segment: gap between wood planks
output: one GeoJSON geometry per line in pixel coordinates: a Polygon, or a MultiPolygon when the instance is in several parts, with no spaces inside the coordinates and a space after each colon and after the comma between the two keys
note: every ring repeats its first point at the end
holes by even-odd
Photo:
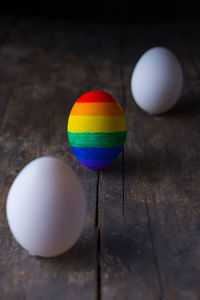
{"type": "Polygon", "coordinates": [[[164,290],[162,281],[161,277],[160,270],[157,257],[157,253],[156,252],[154,240],[152,234],[151,226],[151,222],[149,213],[148,204],[146,197],[145,196],[145,201],[147,216],[147,221],[149,234],[150,240],[152,247],[153,259],[156,271],[156,275],[158,280],[160,292],[159,300],[165,299],[164,298],[164,290]]]}
{"type": "MultiPolygon", "coordinates": [[[[97,300],[101,300],[101,228],[99,222],[99,194],[100,174],[100,170],[98,170],[98,173],[96,187],[96,199],[95,226],[97,233],[97,260],[96,279],[96,283],[97,289],[96,298],[97,300]]],[[[121,81],[122,97],[123,107],[125,104],[125,86],[123,70],[124,65],[123,60],[123,48],[121,44],[121,30],[120,28],[119,39],[120,60],[119,69],[121,81]]],[[[124,166],[125,162],[124,155],[124,150],[122,150],[122,206],[123,218],[123,222],[125,221],[125,217],[124,198],[124,183],[125,177],[124,166]]]]}
{"type": "Polygon", "coordinates": [[[99,190],[100,174],[100,170],[98,170],[98,173],[96,187],[96,203],[95,222],[95,226],[97,233],[97,258],[96,256],[97,261],[96,278],[97,293],[96,296],[97,300],[101,300],[101,234],[99,220],[99,190]]]}
{"type": "MultiPolygon", "coordinates": [[[[145,198],[145,202],[147,219],[147,223],[150,241],[152,248],[153,260],[156,272],[156,274],[159,286],[160,293],[159,300],[163,300],[164,298],[164,290],[158,260],[156,251],[155,244],[151,227],[151,220],[149,212],[148,203],[146,197],[145,198]]],[[[119,39],[120,59],[120,73],[121,81],[122,97],[122,101],[124,108],[126,104],[126,93],[125,80],[124,71],[125,67],[124,60],[124,50],[123,31],[123,27],[121,27],[119,31],[119,39]]],[[[123,197],[122,201],[123,217],[124,223],[125,221],[125,193],[124,189],[125,183],[125,164],[124,149],[122,152],[122,157],[123,187],[123,197]]]]}

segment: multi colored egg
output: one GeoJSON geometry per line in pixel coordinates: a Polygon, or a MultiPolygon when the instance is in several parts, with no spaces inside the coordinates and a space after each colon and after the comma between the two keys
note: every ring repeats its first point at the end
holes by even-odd
{"type": "Polygon", "coordinates": [[[123,148],[126,137],[126,121],[124,113],[119,103],[109,94],[103,91],[90,91],[80,97],[75,103],[71,110],[68,121],[68,139],[74,154],[81,164],[89,168],[97,170],[104,168],[111,164],[118,156],[123,148]]]}

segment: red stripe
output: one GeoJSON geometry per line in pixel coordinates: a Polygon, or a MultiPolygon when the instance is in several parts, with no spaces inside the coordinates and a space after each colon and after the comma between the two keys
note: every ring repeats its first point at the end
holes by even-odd
{"type": "Polygon", "coordinates": [[[108,93],[103,91],[90,91],[81,96],[77,101],[78,102],[82,102],[86,103],[93,102],[115,102],[116,104],[116,100],[108,93]]]}

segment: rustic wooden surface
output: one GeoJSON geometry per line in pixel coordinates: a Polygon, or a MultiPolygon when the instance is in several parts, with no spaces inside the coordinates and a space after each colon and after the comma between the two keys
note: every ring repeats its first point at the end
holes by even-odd
{"type": "Polygon", "coordinates": [[[75,24],[62,21],[32,18],[26,19],[0,18],[0,229],[0,299],[22,299],[113,300],[178,300],[200,300],[200,140],[200,24],[172,24],[123,26],[75,24]],[[49,259],[40,259],[31,256],[16,243],[11,235],[6,221],[5,206],[8,189],[17,174],[30,160],[42,155],[50,155],[55,156],[70,164],[80,177],[87,193],[88,214],[83,234],[77,244],[68,252],[60,257],[49,259]],[[80,95],[91,89],[103,89],[113,94],[125,109],[128,126],[128,133],[125,148],[115,163],[105,170],[97,172],[85,168],[79,164],[71,152],[66,135],[67,117],[74,102],[80,95]],[[135,64],[143,52],[155,45],[162,45],[170,48],[179,58],[183,67],[185,80],[183,94],[177,105],[169,112],[160,116],[152,117],[140,110],[132,99],[130,88],[130,77],[135,64]]]}

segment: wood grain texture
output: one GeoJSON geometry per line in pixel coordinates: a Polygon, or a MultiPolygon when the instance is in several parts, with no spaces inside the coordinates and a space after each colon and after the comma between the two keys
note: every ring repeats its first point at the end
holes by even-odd
{"type": "MultiPolygon", "coordinates": [[[[122,47],[121,32],[119,27],[116,33],[109,42],[110,48],[107,46],[107,53],[114,53],[116,57],[115,61],[110,57],[110,69],[113,70],[112,80],[107,79],[107,86],[109,84],[113,94],[125,110],[127,120],[128,134],[125,150],[114,164],[110,168],[100,171],[99,190],[98,196],[99,200],[99,224],[101,268],[101,299],[133,299],[134,296],[137,299],[155,299],[159,293],[158,286],[148,228],[148,224],[146,208],[142,203],[138,207],[133,203],[133,199],[129,189],[135,184],[134,175],[132,167],[132,161],[129,160],[131,154],[127,155],[127,151],[133,152],[135,142],[130,143],[130,136],[129,132],[133,132],[130,128],[129,108],[126,108],[126,101],[125,88],[129,89],[129,86],[125,87],[123,63],[124,59],[124,55],[122,47]],[[130,149],[126,149],[130,146],[130,149]]],[[[105,80],[105,72],[103,77],[98,80],[105,80]]],[[[140,199],[136,200],[140,203],[140,199]]]]}
{"type": "Polygon", "coordinates": [[[199,133],[200,129],[200,45],[199,41],[200,35],[199,24],[168,24],[145,26],[141,25],[129,26],[94,25],[66,23],[61,21],[33,18],[16,20],[5,18],[0,21],[0,150],[0,300],[25,299],[113,300],[152,299],[169,300],[195,300],[200,298],[200,237],[199,233],[200,223],[199,187],[200,175],[199,169],[200,155],[199,133]],[[60,257],[49,259],[40,259],[31,256],[16,243],[11,235],[6,221],[5,206],[8,189],[17,174],[30,160],[42,155],[50,155],[55,156],[70,164],[79,176],[87,193],[88,214],[83,234],[77,244],[69,251],[60,257]],[[128,131],[125,149],[114,163],[106,169],[98,172],[87,169],[79,164],[71,151],[67,138],[67,119],[74,101],[87,91],[101,89],[110,93],[120,102],[126,114],[128,131]],[[156,45],[166,46],[176,54],[183,66],[185,82],[182,97],[175,107],[167,113],[160,116],[149,116],[137,107],[132,97],[130,89],[130,77],[135,64],[144,51],[156,45]]]}
{"type": "MultiPolygon", "coordinates": [[[[53,24],[40,20],[26,20],[20,22],[9,39],[1,48],[0,59],[1,72],[4,77],[12,76],[12,91],[7,109],[1,127],[1,208],[1,246],[1,261],[0,298],[5,299],[90,299],[95,298],[96,290],[96,234],[94,229],[96,200],[96,186],[97,174],[81,167],[73,156],[68,143],[66,134],[67,118],[74,101],[82,93],[81,86],[87,87],[86,74],[90,72],[85,61],[91,55],[86,53],[84,59],[77,53],[71,48],[80,49],[81,44],[74,45],[77,33],[75,28],[74,33],[65,26],[53,24]],[[12,238],[8,228],[5,215],[5,202],[8,189],[14,178],[24,165],[36,157],[42,155],[50,155],[58,157],[72,165],[81,178],[87,193],[88,203],[88,215],[84,232],[76,246],[64,255],[57,258],[44,260],[29,256],[12,238]],[[71,36],[67,35],[69,30],[71,36]]],[[[7,84],[11,83],[7,79],[7,84]]]]}
{"type": "MultiPolygon", "coordinates": [[[[11,90],[11,85],[10,87],[7,83],[7,77],[1,76],[4,74],[1,74],[0,77],[0,93],[1,97],[0,106],[0,127],[8,104],[8,101],[11,90]]],[[[16,24],[16,19],[11,17],[9,18],[4,17],[0,17],[0,47],[3,45],[11,33],[16,24]]],[[[11,78],[11,74],[7,76],[11,78]]]]}
{"type": "MultiPolygon", "coordinates": [[[[199,77],[195,70],[194,65],[185,45],[189,43],[194,44],[194,37],[190,36],[188,42],[184,33],[181,37],[179,26],[162,25],[163,26],[146,29],[140,27],[137,36],[142,36],[142,40],[135,42],[141,53],[153,46],[160,44],[169,48],[177,55],[183,65],[185,80],[183,95],[175,107],[167,113],[160,116],[151,117],[138,110],[135,104],[130,114],[137,123],[133,124],[135,130],[133,143],[138,141],[137,145],[141,152],[136,174],[140,173],[142,178],[139,183],[139,187],[146,202],[148,221],[160,289],[160,299],[199,299],[200,295],[199,284],[199,224],[199,172],[198,168],[199,154],[199,145],[197,137],[199,133],[199,106],[196,101],[199,94],[199,77]],[[135,109],[135,117],[133,112],[135,109]]],[[[133,56],[130,51],[136,53],[136,47],[130,39],[130,32],[127,32],[127,39],[125,43],[126,63],[127,73],[133,56]]],[[[131,96],[127,91],[127,102],[132,101],[131,96]]],[[[135,198],[139,197],[136,192],[135,198]]],[[[127,78],[127,88],[129,83],[127,78]]]]}

